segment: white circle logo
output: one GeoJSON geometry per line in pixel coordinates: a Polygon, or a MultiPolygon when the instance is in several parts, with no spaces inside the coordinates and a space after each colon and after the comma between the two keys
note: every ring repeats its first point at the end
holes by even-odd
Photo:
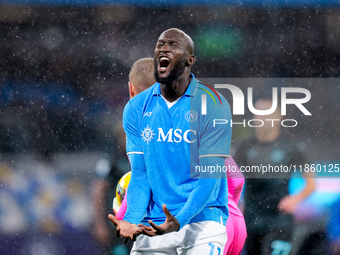
{"type": "Polygon", "coordinates": [[[196,121],[198,117],[198,113],[196,111],[192,110],[188,111],[185,115],[185,117],[188,122],[192,122],[196,121]]]}

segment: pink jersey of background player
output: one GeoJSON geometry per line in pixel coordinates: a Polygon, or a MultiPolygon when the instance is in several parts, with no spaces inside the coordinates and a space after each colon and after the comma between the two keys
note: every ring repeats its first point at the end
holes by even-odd
{"type": "Polygon", "coordinates": [[[246,240],[247,235],[245,222],[244,217],[238,206],[239,199],[244,185],[244,178],[242,173],[233,158],[230,157],[225,160],[225,164],[229,170],[227,173],[228,181],[228,203],[229,215],[226,226],[228,239],[224,251],[223,255],[239,255],[241,252],[246,240]]]}
{"type": "MultiPolygon", "coordinates": [[[[229,215],[226,226],[228,239],[224,251],[224,255],[239,255],[241,252],[244,245],[247,234],[246,231],[246,227],[243,215],[237,205],[239,201],[241,193],[244,183],[244,179],[243,175],[235,162],[232,157],[225,159],[225,164],[227,167],[227,169],[232,169],[232,171],[228,171],[228,203],[229,215]]],[[[115,212],[117,219],[122,220],[125,214],[127,205],[125,197],[118,212],[115,212]]]]}

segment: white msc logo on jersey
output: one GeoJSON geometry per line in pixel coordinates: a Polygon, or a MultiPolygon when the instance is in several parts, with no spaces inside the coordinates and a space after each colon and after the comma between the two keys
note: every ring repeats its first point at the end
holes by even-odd
{"type": "Polygon", "coordinates": [[[188,111],[185,115],[185,119],[189,122],[193,122],[196,121],[198,117],[198,113],[196,111],[192,110],[188,111]]]}
{"type": "MultiPolygon", "coordinates": [[[[191,129],[184,131],[181,129],[174,129],[172,128],[167,131],[169,132],[164,132],[162,128],[158,128],[158,135],[157,142],[162,142],[179,143],[183,140],[187,143],[192,143],[196,142],[196,131],[191,129]]],[[[152,128],[147,125],[142,132],[141,137],[147,144],[152,140],[154,135],[156,135],[152,129],[152,128]]]]}
{"type": "Polygon", "coordinates": [[[158,128],[159,131],[158,136],[157,142],[168,142],[172,143],[173,142],[178,143],[182,141],[183,140],[187,143],[194,143],[196,140],[196,131],[190,129],[183,132],[182,129],[175,129],[175,130],[171,128],[165,135],[165,133],[162,128],[158,128]]]}
{"type": "Polygon", "coordinates": [[[147,126],[142,132],[141,136],[145,143],[146,141],[147,143],[148,145],[148,142],[150,142],[155,134],[151,128],[147,126]]]}

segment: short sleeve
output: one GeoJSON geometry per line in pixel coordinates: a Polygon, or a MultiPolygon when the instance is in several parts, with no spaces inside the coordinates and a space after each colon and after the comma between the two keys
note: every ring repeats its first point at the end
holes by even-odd
{"type": "Polygon", "coordinates": [[[214,107],[206,116],[203,123],[201,126],[204,130],[201,137],[199,147],[199,157],[221,157],[228,158],[230,153],[231,135],[231,130],[232,132],[231,123],[231,114],[230,107],[227,101],[223,101],[223,106],[219,105],[214,107]]]}
{"type": "Polygon", "coordinates": [[[128,155],[131,154],[143,154],[143,151],[141,143],[140,121],[141,121],[138,116],[139,116],[139,111],[135,111],[131,105],[130,100],[126,105],[124,109],[123,118],[123,127],[126,134],[126,150],[128,155]]]}

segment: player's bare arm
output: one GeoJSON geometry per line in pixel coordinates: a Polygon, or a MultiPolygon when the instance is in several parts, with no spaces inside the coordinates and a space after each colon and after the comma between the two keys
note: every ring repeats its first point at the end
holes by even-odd
{"type": "Polygon", "coordinates": [[[132,224],[126,221],[122,220],[118,220],[114,215],[110,214],[109,213],[108,217],[111,221],[116,227],[116,236],[130,239],[133,241],[135,241],[137,236],[142,233],[141,231],[136,224],[132,224]]]}
{"type": "Polygon", "coordinates": [[[300,203],[312,193],[315,189],[315,181],[312,173],[304,173],[303,176],[306,182],[306,184],[303,190],[299,193],[295,195],[290,195],[283,197],[278,205],[279,210],[285,213],[294,213],[294,212],[300,203]]]}

